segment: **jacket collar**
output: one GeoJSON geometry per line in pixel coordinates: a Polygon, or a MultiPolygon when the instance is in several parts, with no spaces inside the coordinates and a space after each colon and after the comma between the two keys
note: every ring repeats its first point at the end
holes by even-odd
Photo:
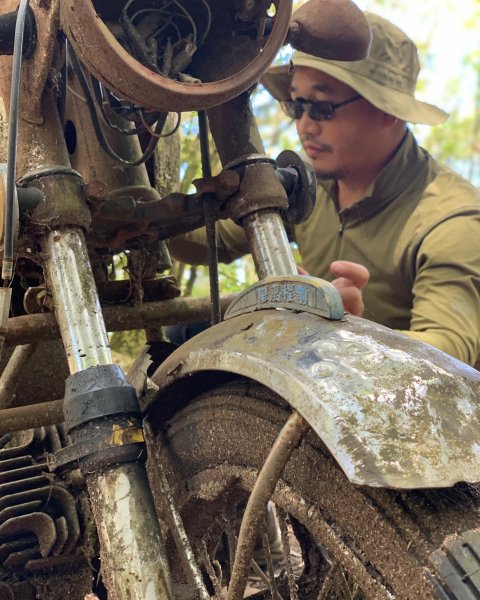
{"type": "MultiPolygon", "coordinates": [[[[381,171],[369,187],[363,198],[351,206],[339,211],[342,215],[352,220],[372,217],[394,201],[423,189],[429,172],[430,157],[428,153],[418,145],[411,131],[408,130],[394,155],[381,171]]],[[[319,184],[324,188],[330,198],[338,208],[337,193],[337,184],[335,180],[320,180],[319,184]]]]}

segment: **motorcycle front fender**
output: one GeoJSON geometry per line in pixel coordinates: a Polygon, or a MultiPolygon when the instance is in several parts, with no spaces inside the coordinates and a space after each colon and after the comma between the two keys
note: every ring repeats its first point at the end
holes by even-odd
{"type": "Polygon", "coordinates": [[[196,390],[196,378],[214,382],[214,373],[228,373],[252,379],[272,390],[300,413],[327,447],[351,482],[362,485],[405,489],[450,486],[460,481],[480,482],[480,373],[439,350],[367,320],[349,316],[341,321],[332,321],[312,314],[283,310],[265,310],[235,317],[203,332],[176,350],[160,367],[153,377],[160,390],[146,408],[162,418],[162,404],[180,397],[179,387],[196,390]]]}

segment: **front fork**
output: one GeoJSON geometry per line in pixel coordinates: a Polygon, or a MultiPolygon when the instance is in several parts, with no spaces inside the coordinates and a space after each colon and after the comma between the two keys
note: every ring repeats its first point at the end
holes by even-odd
{"type": "MultiPolygon", "coordinates": [[[[70,372],[65,400],[66,423],[74,445],[67,447],[65,463],[75,457],[79,461],[85,476],[102,550],[102,569],[111,599],[156,600],[173,598],[165,550],[146,473],[144,440],[139,409],[133,388],[127,384],[122,373],[113,363],[107,335],[83,234],[80,229],[59,229],[48,232],[42,243],[47,277],[54,302],[56,316],[66,351],[70,372]],[[93,401],[97,407],[89,406],[93,401]]],[[[64,461],[60,452],[59,462],[64,461]]]]}
{"type": "Polygon", "coordinates": [[[293,275],[298,273],[282,219],[277,210],[252,213],[244,218],[242,224],[251,248],[258,277],[262,279],[268,276],[283,275],[293,275]]]}
{"type": "Polygon", "coordinates": [[[250,94],[247,92],[232,100],[208,111],[209,125],[221,160],[224,167],[243,170],[243,177],[240,193],[233,198],[229,206],[235,219],[244,229],[259,279],[269,276],[285,276],[298,274],[296,265],[279,210],[288,208],[288,202],[285,190],[275,177],[275,171],[266,156],[251,107],[250,94]]]}
{"type": "MultiPolygon", "coordinates": [[[[235,219],[243,228],[248,241],[259,279],[274,276],[286,277],[297,274],[297,269],[280,211],[288,210],[288,199],[284,188],[276,179],[274,169],[265,156],[263,145],[252,113],[249,92],[209,112],[210,127],[223,165],[230,165],[243,171],[243,177],[239,193],[232,200],[230,208],[235,219]],[[235,132],[232,139],[230,123],[235,123],[235,132]]],[[[259,524],[267,508],[267,504],[293,450],[311,428],[298,412],[293,411],[291,415],[274,444],[259,474],[246,506],[241,526],[236,554],[228,587],[227,600],[239,600],[243,597],[259,524]]]]}
{"type": "Polygon", "coordinates": [[[154,503],[146,473],[146,448],[139,405],[134,388],[128,383],[122,371],[113,363],[110,347],[83,232],[88,225],[90,214],[84,202],[83,183],[79,175],[71,170],[55,101],[51,93],[45,92],[43,98],[43,123],[39,125],[22,120],[19,128],[20,148],[29,150],[19,155],[18,170],[22,184],[41,188],[45,199],[32,213],[33,226],[37,231],[46,279],[54,301],[55,312],[68,360],[70,375],[67,381],[64,406],[65,422],[72,443],[52,456],[51,468],[78,462],[86,479],[101,546],[102,571],[111,600],[171,600],[173,596],[167,559],[154,503]]]}

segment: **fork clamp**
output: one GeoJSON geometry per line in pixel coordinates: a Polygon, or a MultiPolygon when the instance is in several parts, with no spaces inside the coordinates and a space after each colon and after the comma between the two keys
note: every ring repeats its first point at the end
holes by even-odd
{"type": "Polygon", "coordinates": [[[82,469],[94,471],[121,463],[146,459],[145,443],[140,408],[134,387],[130,385],[119,367],[113,364],[93,367],[73,374],[67,379],[64,403],[65,424],[67,432],[71,437],[73,443],[51,455],[49,461],[50,470],[80,462],[82,469]]]}

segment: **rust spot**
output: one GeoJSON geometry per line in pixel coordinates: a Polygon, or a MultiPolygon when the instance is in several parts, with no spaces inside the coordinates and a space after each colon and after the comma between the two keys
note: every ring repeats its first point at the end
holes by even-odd
{"type": "MultiPolygon", "coordinates": [[[[199,77],[207,82],[199,86],[181,82],[165,77],[147,68],[124,50],[97,13],[94,4],[89,0],[65,0],[63,5],[65,21],[64,26],[75,50],[87,69],[122,98],[155,110],[180,111],[206,109],[223,103],[237,96],[257,82],[263,72],[271,63],[284,41],[288,31],[292,5],[291,0],[286,0],[280,3],[273,24],[272,32],[265,39],[260,52],[255,41],[251,46],[252,60],[240,61],[235,66],[236,72],[230,73],[225,77],[223,70],[218,71],[214,69],[208,77],[199,77]]],[[[215,8],[215,22],[221,19],[221,6],[217,8],[218,3],[211,3],[215,8]]],[[[215,54],[206,61],[212,67],[222,58],[215,54]]]]}

